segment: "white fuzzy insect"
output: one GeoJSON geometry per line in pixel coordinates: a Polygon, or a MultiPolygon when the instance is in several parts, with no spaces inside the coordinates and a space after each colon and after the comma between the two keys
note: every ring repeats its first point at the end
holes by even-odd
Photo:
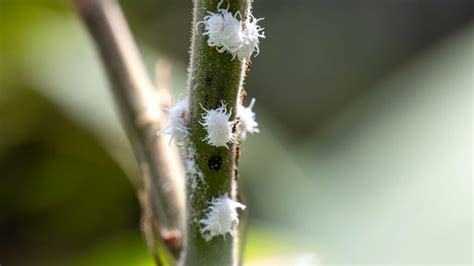
{"type": "Polygon", "coordinates": [[[157,134],[167,134],[171,135],[170,143],[174,137],[178,141],[182,141],[189,133],[189,129],[187,126],[189,119],[188,104],[188,100],[184,99],[177,102],[169,111],[169,120],[168,124],[164,129],[160,130],[157,134]]]}
{"type": "Polygon", "coordinates": [[[242,36],[243,36],[241,47],[236,51],[237,56],[241,59],[248,58],[255,52],[257,56],[260,52],[259,47],[259,38],[265,38],[263,30],[265,29],[256,24],[264,18],[255,19],[251,14],[249,17],[243,24],[242,36]]]}
{"type": "Polygon", "coordinates": [[[265,38],[262,28],[256,24],[263,19],[255,19],[251,14],[248,20],[244,21],[236,18],[241,16],[239,11],[234,15],[226,9],[219,8],[223,1],[218,4],[217,11],[216,13],[208,11],[208,15],[204,17],[203,21],[198,22],[197,25],[204,24],[205,28],[203,35],[208,35],[208,46],[215,47],[219,53],[227,52],[233,55],[233,60],[236,56],[241,60],[250,57],[255,52],[259,53],[259,38],[265,38]]]}
{"type": "Polygon", "coordinates": [[[223,146],[227,147],[227,143],[231,142],[234,143],[236,142],[235,138],[232,132],[232,128],[236,121],[229,121],[232,112],[227,112],[226,105],[222,104],[219,108],[216,109],[208,110],[201,106],[205,111],[202,117],[204,122],[200,122],[204,127],[207,132],[207,135],[204,139],[207,143],[211,145],[216,147],[223,146]]]}
{"type": "Polygon", "coordinates": [[[221,53],[227,51],[235,56],[236,51],[241,47],[243,38],[242,29],[242,22],[240,21],[226,9],[220,9],[218,6],[218,11],[215,13],[208,11],[209,15],[205,16],[203,21],[199,22],[198,25],[202,23],[205,25],[205,30],[202,35],[208,35],[208,40],[207,42],[209,46],[214,47],[221,53]]]}
{"type": "Polygon", "coordinates": [[[255,113],[252,109],[255,103],[255,98],[252,98],[252,99],[248,107],[242,106],[244,105],[239,104],[237,108],[237,115],[238,115],[240,119],[239,130],[239,136],[240,140],[245,140],[247,135],[247,133],[259,133],[258,124],[255,117],[255,113]]]}
{"type": "Polygon", "coordinates": [[[201,229],[201,234],[206,241],[210,241],[213,237],[221,235],[225,236],[228,232],[232,236],[234,236],[233,227],[234,225],[237,226],[239,222],[237,208],[244,210],[246,206],[229,198],[227,192],[226,194],[216,199],[214,199],[209,207],[205,218],[200,220],[199,223],[203,226],[201,229]]]}

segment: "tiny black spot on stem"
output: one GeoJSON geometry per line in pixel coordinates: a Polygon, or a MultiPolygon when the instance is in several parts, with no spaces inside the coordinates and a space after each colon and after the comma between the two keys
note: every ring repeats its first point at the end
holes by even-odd
{"type": "Polygon", "coordinates": [[[218,155],[214,155],[210,157],[208,161],[208,166],[211,170],[216,171],[217,171],[221,168],[223,161],[222,157],[218,155]]]}
{"type": "Polygon", "coordinates": [[[206,75],[205,81],[206,87],[210,87],[212,79],[210,75],[208,75],[210,74],[206,75]]]}
{"type": "Polygon", "coordinates": [[[239,180],[239,172],[237,168],[234,170],[234,180],[237,181],[239,180]]]}
{"type": "Polygon", "coordinates": [[[237,167],[239,163],[239,159],[241,154],[240,148],[240,145],[237,144],[236,146],[235,155],[235,163],[237,167]]]}

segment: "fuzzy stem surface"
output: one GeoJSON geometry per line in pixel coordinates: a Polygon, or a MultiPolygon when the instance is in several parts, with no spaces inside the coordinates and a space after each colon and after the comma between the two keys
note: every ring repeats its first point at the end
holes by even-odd
{"type": "MultiPolygon", "coordinates": [[[[203,141],[207,133],[201,122],[206,109],[211,110],[219,107],[223,104],[227,105],[227,110],[231,110],[231,120],[235,120],[239,94],[245,74],[246,60],[232,59],[232,55],[226,52],[220,53],[214,47],[210,47],[207,43],[207,37],[202,34],[204,30],[202,24],[197,26],[198,22],[203,21],[208,11],[216,12],[220,0],[194,0],[192,31],[191,58],[188,77],[190,113],[190,139],[187,145],[195,150],[194,159],[199,170],[202,174],[202,178],[188,176],[187,189],[187,226],[186,249],[183,259],[183,265],[237,265],[236,247],[237,237],[233,237],[227,234],[225,238],[221,236],[217,236],[208,241],[203,238],[199,221],[204,218],[213,199],[220,197],[227,193],[232,199],[236,201],[236,180],[238,149],[238,144],[228,142],[228,147],[214,147],[203,141]],[[197,178],[193,186],[192,178],[197,178]]],[[[247,18],[250,8],[250,0],[245,0],[223,1],[220,8],[228,8],[232,15],[239,11],[243,19],[247,18]]],[[[234,134],[236,129],[234,125],[234,134]]]]}

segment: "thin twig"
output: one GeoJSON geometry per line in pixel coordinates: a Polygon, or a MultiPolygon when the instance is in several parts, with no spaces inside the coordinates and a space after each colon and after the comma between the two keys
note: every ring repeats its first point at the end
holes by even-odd
{"type": "MultiPolygon", "coordinates": [[[[171,242],[165,238],[171,234],[168,232],[174,232],[173,236],[182,234],[184,226],[184,185],[182,165],[176,147],[168,145],[168,140],[163,136],[156,136],[157,131],[165,126],[163,119],[163,112],[156,92],[150,80],[118,3],[114,0],[74,0],[81,16],[96,44],[108,75],[111,86],[124,127],[141,170],[143,178],[149,178],[149,188],[145,189],[143,179],[138,190],[146,194],[151,204],[153,216],[159,223],[160,236],[168,246],[175,255],[179,253],[182,246],[182,240],[178,239],[171,242]]],[[[143,204],[145,207],[150,204],[143,204]]]]}

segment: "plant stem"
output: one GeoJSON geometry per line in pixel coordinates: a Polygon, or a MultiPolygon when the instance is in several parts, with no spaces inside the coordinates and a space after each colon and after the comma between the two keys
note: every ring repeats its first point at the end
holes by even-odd
{"type": "MultiPolygon", "coordinates": [[[[163,114],[157,93],[153,87],[119,5],[115,0],[75,0],[76,6],[96,44],[108,75],[111,86],[124,127],[141,170],[143,179],[138,186],[139,193],[147,196],[151,206],[151,211],[155,219],[159,224],[159,239],[165,233],[170,231],[182,233],[184,228],[184,192],[183,171],[179,156],[175,147],[168,145],[168,138],[161,136],[156,136],[156,131],[166,126],[162,118],[163,114]]],[[[177,255],[183,242],[175,240],[167,247],[177,255]]]]}
{"type": "MultiPolygon", "coordinates": [[[[201,234],[199,221],[205,216],[211,201],[227,193],[234,201],[236,197],[236,162],[238,150],[238,144],[229,144],[229,148],[212,146],[203,141],[207,134],[201,123],[204,112],[203,108],[211,110],[219,107],[222,103],[226,104],[228,110],[232,111],[231,120],[234,120],[239,94],[243,81],[246,62],[237,59],[232,60],[232,55],[228,53],[219,53],[215,47],[208,46],[207,37],[202,35],[203,27],[196,29],[197,22],[202,21],[209,11],[216,12],[219,0],[194,0],[193,33],[191,48],[191,59],[189,77],[190,121],[191,136],[188,145],[188,149],[195,149],[195,163],[203,175],[202,179],[198,178],[194,187],[190,179],[197,178],[188,175],[187,192],[187,208],[188,212],[187,223],[186,251],[183,260],[183,265],[237,265],[236,246],[236,238],[229,235],[225,238],[221,236],[215,237],[208,241],[204,240],[201,234]]],[[[247,17],[250,7],[250,1],[246,0],[229,1],[229,11],[235,14],[238,10],[244,19],[247,17]]],[[[224,2],[221,8],[226,8],[228,3],[224,2]]]]}

